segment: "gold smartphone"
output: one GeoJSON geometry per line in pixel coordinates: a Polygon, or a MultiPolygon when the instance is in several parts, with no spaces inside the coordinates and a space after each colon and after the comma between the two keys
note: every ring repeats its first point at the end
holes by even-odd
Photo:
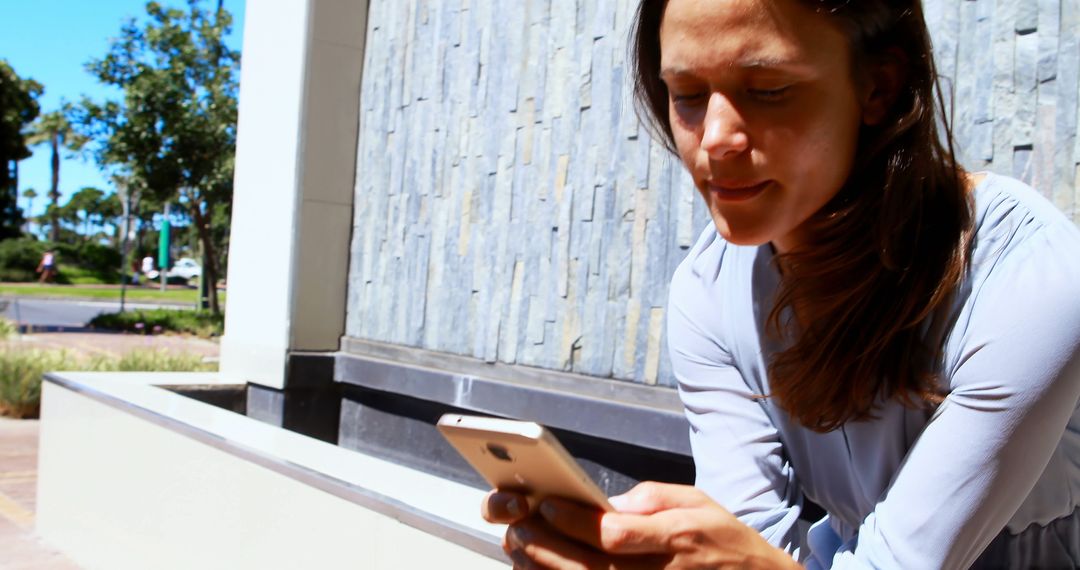
{"type": "Polygon", "coordinates": [[[520,492],[526,495],[531,510],[545,497],[559,497],[568,499],[609,512],[613,510],[602,490],[596,485],[550,431],[537,423],[494,418],[453,414],[444,414],[436,426],[444,436],[487,482],[497,489],[520,492]]]}

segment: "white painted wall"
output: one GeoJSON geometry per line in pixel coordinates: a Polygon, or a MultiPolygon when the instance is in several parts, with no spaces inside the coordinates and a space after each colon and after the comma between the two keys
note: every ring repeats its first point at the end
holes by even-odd
{"type": "MultiPolygon", "coordinates": [[[[200,569],[258,570],[333,569],[398,570],[438,568],[505,569],[507,565],[322,490],[62,386],[45,383],[39,454],[36,532],[44,539],[87,570],[200,569]]],[[[128,404],[177,421],[263,455],[279,455],[279,460],[383,494],[414,509],[435,509],[436,516],[486,532],[477,507],[483,492],[295,434],[153,387],[151,383],[207,383],[213,379],[157,374],[76,374],[86,389],[121,398],[128,404]]]]}

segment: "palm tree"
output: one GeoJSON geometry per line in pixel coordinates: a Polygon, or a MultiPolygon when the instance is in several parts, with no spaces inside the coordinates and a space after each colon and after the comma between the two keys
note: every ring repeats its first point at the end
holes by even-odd
{"type": "Polygon", "coordinates": [[[30,232],[31,216],[33,201],[38,195],[34,188],[27,188],[22,192],[22,196],[27,199],[26,216],[25,215],[26,223],[26,230],[30,232]]]}
{"type": "Polygon", "coordinates": [[[49,144],[52,152],[51,161],[51,186],[48,194],[53,206],[50,216],[50,239],[55,242],[59,240],[60,223],[58,218],[59,208],[59,198],[60,152],[62,148],[74,151],[78,149],[80,145],[65,115],[59,111],[53,111],[42,115],[33,123],[28,141],[29,145],[49,144]]]}
{"type": "Polygon", "coordinates": [[[65,206],[69,211],[75,225],[79,223],[79,212],[82,212],[83,234],[85,241],[90,241],[91,237],[91,226],[94,220],[100,213],[104,192],[98,189],[91,187],[84,187],[69,198],[67,205],[65,206]]]}
{"type": "Polygon", "coordinates": [[[113,233],[111,237],[113,242],[113,246],[119,251],[122,230],[123,204],[117,192],[113,192],[102,198],[97,204],[96,212],[98,224],[103,227],[110,225],[113,227],[113,233]]]}
{"type": "Polygon", "coordinates": [[[22,192],[22,196],[27,199],[27,211],[28,215],[32,209],[33,199],[39,196],[34,188],[27,188],[22,192]]]}

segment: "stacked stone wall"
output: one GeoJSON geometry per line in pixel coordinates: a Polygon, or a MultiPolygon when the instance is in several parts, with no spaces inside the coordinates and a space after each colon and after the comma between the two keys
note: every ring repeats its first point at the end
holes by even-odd
{"type": "MultiPolygon", "coordinates": [[[[631,104],[625,42],[635,0],[371,0],[364,73],[347,325],[348,336],[503,362],[648,383],[671,384],[663,329],[669,277],[709,219],[687,176],[638,123],[631,104]]],[[[926,0],[926,9],[940,68],[955,99],[954,126],[965,165],[1014,175],[1034,184],[1075,220],[1080,219],[1077,178],[1080,149],[1076,140],[1080,18],[1077,0],[926,0]]]]}
{"type": "Polygon", "coordinates": [[[954,100],[953,118],[956,137],[964,164],[972,169],[986,169],[1025,180],[1050,199],[1075,222],[1080,222],[1080,143],[1076,138],[1080,68],[1080,0],[924,0],[927,21],[933,37],[939,70],[946,78],[946,93],[954,100]]]}

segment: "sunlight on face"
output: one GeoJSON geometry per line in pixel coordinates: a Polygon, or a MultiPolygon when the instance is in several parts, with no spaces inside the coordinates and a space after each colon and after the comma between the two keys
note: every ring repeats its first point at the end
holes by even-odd
{"type": "Polygon", "coordinates": [[[671,130],[680,156],[704,198],[720,235],[734,244],[755,245],[770,242],[780,251],[787,251],[803,242],[799,227],[838,192],[851,170],[861,119],[862,98],[852,77],[849,48],[845,36],[825,17],[805,7],[796,0],[670,0],[660,29],[661,77],[668,87],[671,130]]]}

